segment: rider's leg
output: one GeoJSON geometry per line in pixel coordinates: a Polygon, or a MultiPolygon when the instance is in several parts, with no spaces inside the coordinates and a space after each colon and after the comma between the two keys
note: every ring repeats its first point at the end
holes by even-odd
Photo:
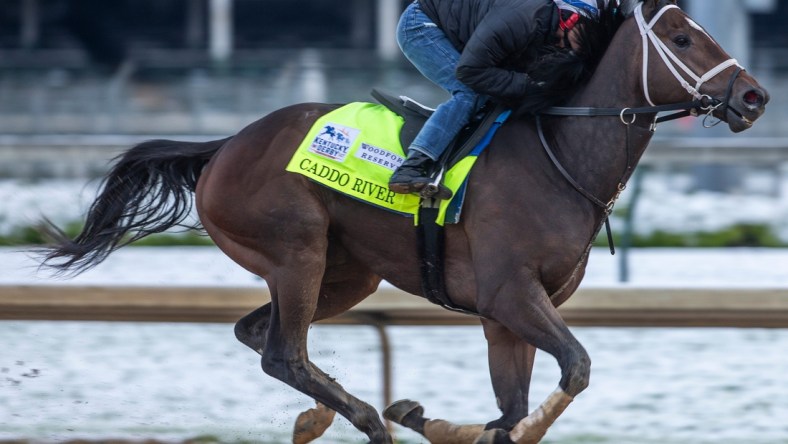
{"type": "Polygon", "coordinates": [[[392,177],[389,186],[393,191],[406,193],[418,191],[427,183],[431,181],[427,176],[432,163],[437,160],[449,144],[469,121],[471,117],[480,107],[483,102],[481,97],[457,79],[455,73],[460,54],[441,29],[436,26],[421,10],[416,2],[409,6],[401,17],[397,31],[398,42],[404,54],[424,76],[451,94],[451,98],[437,107],[409,148],[408,158],[392,177]]]}

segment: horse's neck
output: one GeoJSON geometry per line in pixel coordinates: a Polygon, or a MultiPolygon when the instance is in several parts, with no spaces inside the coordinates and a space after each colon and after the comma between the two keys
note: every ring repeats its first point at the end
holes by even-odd
{"type": "MultiPolygon", "coordinates": [[[[631,127],[629,144],[626,126],[619,117],[596,117],[558,118],[552,128],[553,136],[562,161],[566,167],[584,187],[601,200],[606,201],[615,195],[618,185],[628,166],[634,167],[644,152],[652,135],[649,125],[653,115],[639,115],[631,127]]],[[[641,73],[640,59],[633,56],[631,42],[639,42],[639,35],[632,33],[632,23],[625,23],[614,39],[587,86],[568,104],[572,106],[595,107],[632,108],[646,105],[640,81],[641,73]]]]}

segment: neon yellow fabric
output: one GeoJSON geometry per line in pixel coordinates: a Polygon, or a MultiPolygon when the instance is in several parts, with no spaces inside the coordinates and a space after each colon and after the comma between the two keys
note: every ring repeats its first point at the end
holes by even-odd
{"type": "MultiPolygon", "coordinates": [[[[352,197],[389,210],[406,215],[416,216],[421,199],[415,194],[397,194],[388,190],[388,181],[393,172],[404,160],[404,153],[399,140],[399,132],[404,122],[402,118],[382,105],[354,101],[323,116],[317,120],[295,153],[285,170],[303,175],[314,181],[352,197]]],[[[444,184],[455,193],[460,188],[475,160],[475,156],[464,159],[445,174],[444,184]]],[[[443,225],[450,200],[443,200],[440,206],[438,223],[443,225]]]]}

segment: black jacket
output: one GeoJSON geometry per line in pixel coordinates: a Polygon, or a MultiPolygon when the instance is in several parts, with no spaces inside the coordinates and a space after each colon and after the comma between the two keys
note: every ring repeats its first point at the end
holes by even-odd
{"type": "Polygon", "coordinates": [[[558,9],[553,0],[419,0],[420,7],[444,32],[461,54],[457,68],[457,78],[475,91],[505,101],[515,101],[525,96],[528,82],[524,73],[528,64],[537,57],[539,49],[552,40],[558,25],[558,9]]]}

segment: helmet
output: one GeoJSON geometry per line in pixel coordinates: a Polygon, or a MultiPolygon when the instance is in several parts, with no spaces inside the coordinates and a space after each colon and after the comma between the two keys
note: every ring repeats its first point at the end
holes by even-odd
{"type": "Polygon", "coordinates": [[[606,9],[612,1],[615,4],[620,3],[616,0],[554,0],[559,9],[566,10],[583,15],[587,18],[594,19],[599,19],[600,15],[600,10],[606,9]]]}

